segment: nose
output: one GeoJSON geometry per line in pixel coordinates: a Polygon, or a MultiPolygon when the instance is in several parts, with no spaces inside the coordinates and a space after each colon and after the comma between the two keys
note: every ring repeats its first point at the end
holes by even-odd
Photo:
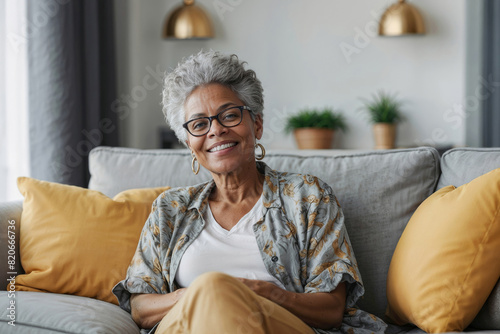
{"type": "Polygon", "coordinates": [[[221,125],[217,118],[216,119],[212,119],[211,126],[208,134],[209,138],[211,136],[219,136],[223,134],[223,133],[227,133],[228,129],[228,128],[221,125]]]}

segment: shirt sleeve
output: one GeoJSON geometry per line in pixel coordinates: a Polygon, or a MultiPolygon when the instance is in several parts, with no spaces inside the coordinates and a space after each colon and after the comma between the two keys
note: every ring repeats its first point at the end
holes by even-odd
{"type": "Polygon", "coordinates": [[[136,293],[166,293],[168,288],[163,279],[162,274],[160,256],[160,221],[157,206],[159,198],[153,204],[151,212],[143,228],[136,251],[128,268],[126,278],[115,285],[112,291],[117,298],[121,308],[130,313],[131,312],[130,301],[131,294],[136,293]]]}
{"type": "Polygon", "coordinates": [[[342,282],[347,283],[347,292],[346,307],[352,307],[364,293],[364,289],[356,261],[344,222],[344,216],[341,208],[330,186],[325,183],[316,183],[320,193],[311,204],[307,217],[308,230],[307,234],[309,238],[307,252],[307,278],[304,292],[329,292],[333,290],[342,282]]]}

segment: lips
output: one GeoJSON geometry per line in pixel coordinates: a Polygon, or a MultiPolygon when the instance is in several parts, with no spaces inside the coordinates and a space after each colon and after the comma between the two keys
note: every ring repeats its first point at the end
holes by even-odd
{"type": "Polygon", "coordinates": [[[235,142],[230,142],[228,143],[218,144],[215,146],[209,149],[208,152],[212,152],[211,153],[215,152],[232,147],[237,145],[237,143],[235,142]]]}

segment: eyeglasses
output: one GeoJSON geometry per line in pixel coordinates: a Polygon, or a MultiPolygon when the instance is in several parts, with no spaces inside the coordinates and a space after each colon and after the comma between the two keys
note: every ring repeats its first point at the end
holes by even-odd
{"type": "Polygon", "coordinates": [[[237,106],[235,107],[231,107],[220,112],[216,115],[208,117],[200,117],[189,121],[183,124],[183,126],[192,136],[199,137],[204,135],[209,132],[213,121],[215,119],[223,126],[228,128],[237,126],[242,122],[243,116],[243,110],[247,110],[252,113],[252,110],[247,106],[237,106]]]}

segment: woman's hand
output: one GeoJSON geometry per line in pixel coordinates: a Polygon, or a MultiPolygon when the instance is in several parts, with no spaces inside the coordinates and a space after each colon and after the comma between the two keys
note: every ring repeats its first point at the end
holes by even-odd
{"type": "Polygon", "coordinates": [[[275,301],[274,299],[279,298],[279,295],[283,295],[283,292],[287,292],[274,284],[266,281],[241,278],[236,278],[239,280],[257,294],[265,298],[275,301]]]}
{"type": "Polygon", "coordinates": [[[130,301],[132,318],[137,323],[140,328],[150,329],[166,315],[170,310],[181,298],[187,288],[182,288],[173,292],[165,294],[132,294],[130,301]]]}
{"type": "Polygon", "coordinates": [[[283,307],[298,317],[312,327],[324,329],[339,328],[342,322],[345,307],[346,297],[346,288],[345,283],[340,283],[335,290],[329,292],[307,293],[296,293],[285,290],[272,283],[266,281],[238,278],[242,282],[257,294],[274,302],[283,307]]]}

